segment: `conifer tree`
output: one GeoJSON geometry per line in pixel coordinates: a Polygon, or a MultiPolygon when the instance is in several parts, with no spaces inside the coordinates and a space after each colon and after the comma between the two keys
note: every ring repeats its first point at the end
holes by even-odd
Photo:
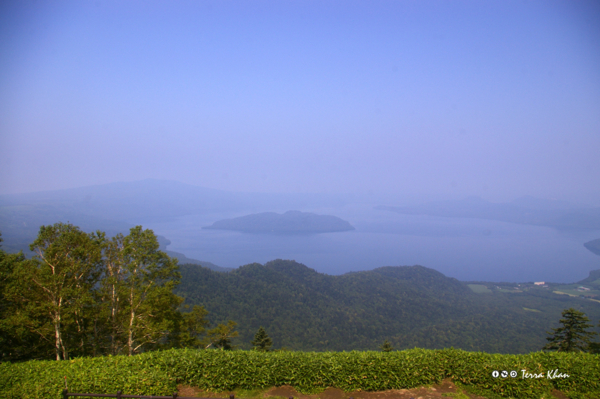
{"type": "Polygon", "coordinates": [[[176,347],[204,348],[208,342],[207,341],[208,338],[204,336],[206,327],[209,323],[207,319],[208,311],[202,306],[194,305],[190,312],[180,313],[180,322],[178,327],[173,331],[174,335],[172,345],[176,347]]]}
{"type": "Polygon", "coordinates": [[[390,344],[388,340],[385,340],[381,347],[380,346],[381,351],[386,352],[390,352],[394,350],[394,349],[391,344],[390,344]]]}
{"type": "Polygon", "coordinates": [[[559,320],[563,327],[553,329],[552,332],[548,332],[551,336],[546,338],[549,342],[541,349],[548,350],[556,350],[562,352],[567,352],[588,351],[590,348],[590,339],[597,333],[585,331],[593,325],[588,324],[589,320],[584,313],[571,308],[562,311],[563,319],[559,320]]]}
{"type": "Polygon", "coordinates": [[[236,322],[230,320],[227,325],[220,324],[215,328],[208,331],[208,335],[212,343],[208,346],[212,345],[223,350],[231,350],[234,348],[231,344],[231,339],[238,336],[240,334],[234,330],[237,324],[236,322]]]}
{"type": "Polygon", "coordinates": [[[251,342],[255,350],[265,352],[269,351],[272,344],[272,340],[267,334],[264,328],[261,326],[256,333],[253,341],[251,342]]]}
{"type": "MultiPolygon", "coordinates": [[[[589,344],[589,349],[590,353],[596,353],[600,354],[600,342],[593,342],[589,344]]],[[[598,327],[600,327],[600,323],[599,321],[598,327]]]]}

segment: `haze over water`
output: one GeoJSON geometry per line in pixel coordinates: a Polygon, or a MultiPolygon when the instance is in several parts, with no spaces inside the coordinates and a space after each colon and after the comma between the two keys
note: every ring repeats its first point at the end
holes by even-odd
{"type": "Polygon", "coordinates": [[[572,232],[560,232],[552,228],[522,225],[487,220],[405,215],[376,210],[364,205],[340,210],[315,209],[315,213],[333,214],[351,222],[357,230],[348,232],[304,235],[253,234],[238,232],[200,229],[225,216],[219,215],[185,216],[169,222],[146,224],[173,242],[167,249],[182,253],[191,258],[212,262],[220,266],[235,268],[242,265],[255,262],[264,263],[278,258],[295,260],[322,273],[335,274],[367,270],[383,266],[413,265],[418,264],[435,269],[450,277],[465,281],[486,281],[525,282],[530,281],[575,282],[587,277],[589,271],[600,268],[600,257],[587,250],[581,243],[600,237],[600,231],[572,232]]]}
{"type": "MultiPolygon", "coordinates": [[[[396,197],[460,199],[475,195],[498,204],[524,196],[563,200],[591,207],[600,207],[600,3],[596,1],[318,1],[116,1],[37,1],[0,3],[0,196],[152,179],[167,180],[224,192],[299,195],[351,195],[373,198],[396,197]]],[[[599,266],[598,258],[583,247],[583,242],[600,237],[600,232],[562,233],[553,229],[489,221],[402,215],[371,209],[375,206],[399,203],[362,203],[344,208],[261,209],[281,212],[293,209],[339,216],[357,227],[353,232],[304,236],[267,236],[200,230],[217,220],[245,214],[187,216],[168,221],[143,223],[174,242],[169,249],[228,268],[280,258],[294,259],[322,272],[334,274],[383,266],[421,264],[462,280],[577,281],[599,266]]],[[[177,197],[166,189],[161,195],[165,207],[177,208],[177,197]]],[[[148,198],[141,198],[131,209],[144,208],[148,198]]],[[[0,216],[10,220],[14,209],[5,208],[0,216]]]]}

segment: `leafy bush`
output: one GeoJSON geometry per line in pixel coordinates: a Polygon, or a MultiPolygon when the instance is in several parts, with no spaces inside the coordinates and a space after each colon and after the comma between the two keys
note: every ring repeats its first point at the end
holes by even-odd
{"type": "Polygon", "coordinates": [[[202,389],[216,391],[265,389],[273,386],[290,385],[305,393],[319,392],[328,387],[336,387],[346,391],[379,391],[389,389],[410,388],[438,383],[445,378],[452,378],[455,383],[469,390],[490,397],[504,397],[527,398],[537,397],[556,388],[575,398],[600,398],[600,356],[583,353],[550,353],[538,352],[525,355],[500,355],[451,349],[437,350],[416,349],[392,352],[275,352],[202,350],[181,349],[146,353],[131,357],[121,356],[77,359],[69,361],[33,361],[13,364],[7,363],[0,364],[0,398],[59,398],[67,376],[69,392],[113,393],[121,389],[125,394],[166,395],[176,391],[178,384],[195,386],[202,389]],[[518,371],[517,378],[494,378],[491,373],[495,370],[518,371]],[[555,369],[564,374],[569,374],[569,378],[546,379],[547,372],[555,369]],[[530,373],[544,373],[544,378],[522,378],[522,369],[530,373]]]}

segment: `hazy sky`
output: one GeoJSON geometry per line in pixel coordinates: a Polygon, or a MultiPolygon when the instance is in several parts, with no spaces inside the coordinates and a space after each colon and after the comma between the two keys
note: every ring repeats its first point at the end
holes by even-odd
{"type": "Polygon", "coordinates": [[[600,3],[594,1],[250,1],[11,1],[0,5],[0,194],[45,190],[150,178],[170,179],[207,187],[238,191],[309,192],[441,193],[456,195],[480,195],[488,199],[506,199],[526,194],[571,199],[600,192],[600,3]]]}

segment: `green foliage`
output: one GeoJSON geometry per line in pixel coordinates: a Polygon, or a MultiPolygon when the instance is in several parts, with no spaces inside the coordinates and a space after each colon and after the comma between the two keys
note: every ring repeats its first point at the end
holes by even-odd
{"type": "Polygon", "coordinates": [[[13,306],[7,322],[13,326],[23,328],[39,336],[40,340],[53,344],[56,360],[68,359],[71,353],[85,355],[91,327],[90,310],[94,305],[93,288],[99,279],[101,257],[98,241],[94,235],[87,234],[70,224],[57,223],[53,225],[41,227],[37,238],[29,247],[36,255],[30,260],[23,260],[15,263],[11,273],[11,281],[4,294],[13,306]]]}
{"type": "MultiPolygon", "coordinates": [[[[589,352],[591,353],[600,354],[600,342],[591,342],[589,345],[589,352]]],[[[600,323],[599,321],[598,327],[600,327],[600,323]]]]}
{"type": "Polygon", "coordinates": [[[539,289],[517,293],[502,293],[497,290],[485,295],[476,294],[464,284],[434,270],[419,266],[407,267],[388,267],[336,276],[321,274],[297,262],[278,260],[264,264],[250,264],[228,273],[219,273],[194,265],[181,265],[182,281],[175,292],[186,299],[186,304],[204,306],[209,313],[208,317],[212,325],[232,320],[239,323],[239,338],[231,341],[241,349],[252,349],[251,342],[259,327],[263,326],[274,341],[273,349],[285,347],[295,350],[319,351],[334,350],[378,350],[385,338],[397,349],[420,348],[437,349],[451,346],[465,350],[495,353],[526,353],[539,350],[547,341],[545,332],[555,325],[563,309],[573,306],[595,320],[600,319],[600,307],[593,301],[557,295],[547,290],[539,289]],[[522,308],[536,309],[541,312],[530,312],[522,308]]]}
{"type": "Polygon", "coordinates": [[[13,271],[26,261],[22,253],[14,254],[8,254],[0,248],[0,361],[11,361],[31,359],[43,354],[47,356],[52,349],[48,342],[41,340],[39,336],[25,327],[24,315],[18,312],[19,305],[19,300],[12,295],[10,291],[14,290],[14,286],[20,284],[13,271]]]}
{"type": "Polygon", "coordinates": [[[108,240],[102,232],[88,234],[70,224],[58,223],[41,227],[37,239],[29,246],[36,255],[29,261],[22,254],[10,255],[0,250],[0,352],[2,360],[48,359],[51,355],[58,361],[76,357],[126,353],[130,355],[150,350],[189,346],[198,347],[206,343],[201,337],[207,324],[207,312],[202,306],[194,306],[191,312],[183,314],[178,311],[183,299],[174,294],[173,290],[180,278],[177,263],[159,250],[157,238],[151,230],[144,230],[139,226],[132,228],[126,237],[120,234],[108,240]]]}
{"type": "Polygon", "coordinates": [[[228,273],[218,273],[198,266],[182,265],[181,270],[185,277],[176,292],[185,297],[188,304],[202,304],[209,311],[211,323],[222,323],[229,319],[237,321],[240,325],[240,347],[250,349],[250,343],[259,327],[263,326],[277,345],[307,350],[333,350],[353,348],[364,349],[368,348],[375,349],[381,341],[378,336],[391,337],[425,325],[432,319],[445,320],[450,316],[462,316],[468,300],[460,295],[469,290],[455,280],[447,279],[440,273],[422,267],[406,268],[411,270],[388,270],[384,268],[375,271],[338,276],[326,276],[295,262],[277,260],[263,265],[255,264],[247,265],[228,273]]]}
{"type": "Polygon", "coordinates": [[[4,362],[0,367],[0,397],[7,398],[38,398],[42,399],[53,398],[60,399],[60,393],[64,387],[64,377],[67,377],[68,389],[73,392],[116,393],[119,389],[130,394],[151,394],[155,395],[174,392],[176,387],[166,374],[160,363],[160,352],[152,352],[143,355],[131,357],[125,356],[113,356],[90,358],[82,358],[59,362],[51,361],[33,361],[12,364],[4,362]]]}
{"type": "Polygon", "coordinates": [[[585,353],[563,353],[538,352],[525,355],[504,355],[462,351],[454,349],[434,350],[417,349],[391,352],[321,352],[200,351],[187,349],[144,353],[134,357],[118,356],[78,359],[62,362],[40,361],[0,365],[0,398],[59,398],[66,376],[71,392],[112,393],[122,389],[124,394],[163,395],[173,393],[179,384],[195,386],[205,390],[220,391],[265,389],[273,386],[290,385],[304,393],[318,393],[329,387],[337,387],[347,392],[360,390],[365,391],[411,388],[438,383],[445,378],[450,378],[462,388],[492,398],[542,398],[553,389],[559,389],[570,397],[591,398],[600,396],[600,357],[585,353]],[[520,378],[523,370],[532,373],[546,373],[556,369],[570,377],[553,379],[520,378]],[[493,370],[518,370],[519,378],[493,378],[493,370]]]}
{"type": "Polygon", "coordinates": [[[382,352],[390,352],[394,350],[393,346],[392,346],[388,340],[385,340],[383,344],[382,344],[380,348],[382,352]]]}
{"type": "Polygon", "coordinates": [[[171,259],[163,252],[159,250],[159,244],[152,230],[142,230],[141,225],[131,229],[129,235],[123,238],[122,262],[124,271],[122,285],[125,301],[123,310],[126,315],[125,328],[128,354],[132,355],[142,350],[160,346],[160,341],[166,337],[169,331],[173,330],[176,317],[176,310],[182,301],[172,293],[181,276],[178,271],[177,261],[171,259]]]}
{"type": "Polygon", "coordinates": [[[474,292],[480,294],[488,294],[492,293],[492,291],[484,285],[476,284],[468,284],[468,287],[474,292]]]}
{"type": "Polygon", "coordinates": [[[255,335],[254,340],[251,342],[255,350],[262,351],[264,352],[269,351],[272,345],[272,340],[267,334],[264,328],[261,326],[255,335]]]}
{"type": "Polygon", "coordinates": [[[589,320],[584,313],[571,308],[562,311],[563,318],[559,322],[564,326],[551,330],[554,332],[547,332],[552,335],[546,339],[550,342],[542,349],[549,350],[556,350],[560,352],[588,351],[591,339],[597,333],[586,331],[593,326],[588,324],[589,320]]]}
{"type": "Polygon", "coordinates": [[[187,347],[192,348],[204,348],[207,344],[208,339],[204,335],[206,328],[209,323],[206,318],[209,313],[202,306],[194,305],[191,312],[182,313],[181,327],[176,330],[176,334],[174,334],[174,344],[173,346],[181,348],[187,347]]]}
{"type": "Polygon", "coordinates": [[[233,321],[229,320],[227,324],[220,324],[213,329],[208,331],[208,335],[212,345],[223,350],[231,350],[234,348],[231,344],[231,339],[238,336],[240,334],[236,331],[234,331],[237,324],[233,321]]]}

